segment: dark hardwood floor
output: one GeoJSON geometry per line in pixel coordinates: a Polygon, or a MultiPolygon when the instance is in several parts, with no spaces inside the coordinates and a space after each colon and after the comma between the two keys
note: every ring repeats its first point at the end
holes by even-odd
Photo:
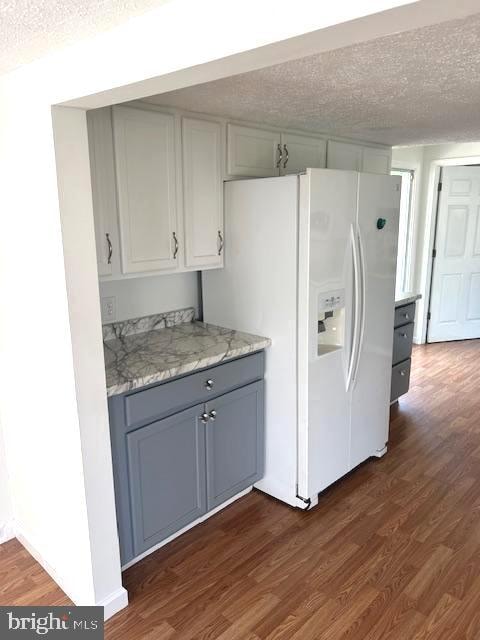
{"type": "MultiPolygon", "coordinates": [[[[324,493],[317,508],[307,514],[290,508],[256,491],[126,571],[123,578],[130,595],[130,606],[106,624],[106,638],[127,640],[214,639],[231,640],[428,640],[471,640],[480,638],[480,391],[479,370],[480,340],[415,347],[411,391],[392,411],[390,450],[384,458],[368,462],[324,493]]],[[[69,601],[16,540],[0,546],[0,604],[61,604],[69,601]]]]}

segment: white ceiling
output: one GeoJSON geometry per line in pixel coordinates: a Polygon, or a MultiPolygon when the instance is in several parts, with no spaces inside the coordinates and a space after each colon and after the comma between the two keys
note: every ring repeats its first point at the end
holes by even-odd
{"type": "Polygon", "coordinates": [[[0,0],[0,74],[32,61],[51,51],[70,45],[77,41],[110,29],[133,17],[140,15],[151,9],[164,3],[169,0],[0,0]]]}
{"type": "Polygon", "coordinates": [[[237,119],[314,131],[319,131],[386,144],[401,145],[480,140],[480,13],[466,18],[391,36],[208,83],[148,98],[150,102],[237,119]]]}

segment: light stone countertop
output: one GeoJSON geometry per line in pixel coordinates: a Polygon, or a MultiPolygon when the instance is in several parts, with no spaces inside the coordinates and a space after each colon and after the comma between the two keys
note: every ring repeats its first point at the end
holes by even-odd
{"type": "Polygon", "coordinates": [[[183,321],[179,324],[140,332],[118,331],[119,323],[112,329],[104,330],[104,348],[108,396],[116,395],[206,367],[247,354],[264,349],[272,344],[270,339],[224,328],[196,321],[188,322],[183,321]],[[115,334],[120,337],[111,338],[115,334]]]}
{"type": "Polygon", "coordinates": [[[407,292],[403,294],[400,297],[395,300],[395,308],[397,308],[404,305],[412,303],[420,299],[421,299],[422,295],[411,292],[407,292]]]}

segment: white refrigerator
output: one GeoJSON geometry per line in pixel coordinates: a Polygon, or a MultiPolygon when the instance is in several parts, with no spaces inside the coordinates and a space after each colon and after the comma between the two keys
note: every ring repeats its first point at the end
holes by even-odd
{"type": "Polygon", "coordinates": [[[225,268],[202,273],[204,321],[272,338],[272,346],[266,351],[265,394],[266,461],[264,478],[255,486],[290,505],[306,509],[317,504],[319,493],[372,455],[380,457],[387,451],[394,314],[394,299],[400,190],[400,178],[392,176],[323,169],[309,169],[306,174],[260,179],[239,180],[225,183],[225,268]]]}

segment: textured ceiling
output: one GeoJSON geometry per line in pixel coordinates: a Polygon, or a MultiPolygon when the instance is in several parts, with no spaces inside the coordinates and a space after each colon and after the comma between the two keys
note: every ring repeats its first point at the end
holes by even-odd
{"type": "Polygon", "coordinates": [[[148,101],[238,119],[308,130],[316,130],[376,142],[398,145],[480,140],[480,13],[464,19],[415,30],[208,83],[152,97],[148,101]]]}
{"type": "Polygon", "coordinates": [[[4,73],[54,50],[70,45],[77,41],[114,27],[132,17],[137,16],[169,0],[0,0],[0,74],[4,73]]]}

